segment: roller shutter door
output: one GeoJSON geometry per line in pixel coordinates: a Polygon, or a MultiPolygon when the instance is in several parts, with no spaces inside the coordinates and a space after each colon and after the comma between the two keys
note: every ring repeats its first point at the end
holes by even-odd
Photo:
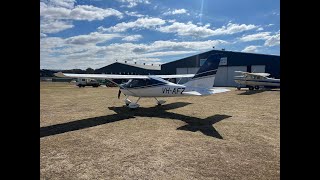
{"type": "Polygon", "coordinates": [[[265,65],[252,65],[251,68],[251,72],[258,73],[265,73],[265,65]]]}
{"type": "Polygon", "coordinates": [[[229,66],[228,68],[227,83],[226,83],[227,85],[225,86],[230,86],[235,87],[239,85],[234,81],[234,76],[238,76],[242,74],[234,72],[237,71],[247,71],[247,67],[245,66],[229,66]]]}
{"type": "Polygon", "coordinates": [[[227,66],[219,66],[219,67],[216,74],[215,79],[214,86],[218,86],[216,87],[222,86],[226,86],[227,80],[227,70],[228,70],[227,66]]]}

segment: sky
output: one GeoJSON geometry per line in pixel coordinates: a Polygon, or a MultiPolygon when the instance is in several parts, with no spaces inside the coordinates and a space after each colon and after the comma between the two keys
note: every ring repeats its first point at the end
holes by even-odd
{"type": "Polygon", "coordinates": [[[116,61],[141,64],[161,64],[215,49],[223,49],[233,51],[266,54],[280,55],[280,0],[155,0],[40,0],[40,69],[73,69],[100,68],[116,61]]]}

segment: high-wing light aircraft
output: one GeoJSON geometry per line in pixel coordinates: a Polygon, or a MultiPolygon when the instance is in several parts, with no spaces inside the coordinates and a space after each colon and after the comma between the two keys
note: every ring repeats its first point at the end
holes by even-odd
{"type": "Polygon", "coordinates": [[[189,96],[202,96],[225,92],[229,91],[228,89],[220,88],[213,88],[215,77],[219,64],[222,54],[214,54],[209,56],[205,62],[200,68],[196,74],[165,75],[125,75],[103,74],[71,74],[59,72],[60,73],[55,73],[55,76],[60,77],[85,78],[103,79],[107,79],[112,82],[118,85],[120,89],[119,88],[118,98],[120,98],[121,91],[126,97],[125,100],[125,104],[130,108],[134,109],[139,107],[138,102],[142,97],[150,97],[155,98],[158,105],[165,103],[165,101],[156,99],[157,97],[166,97],[189,96]],[[170,82],[163,79],[172,78],[187,78],[188,76],[193,78],[184,84],[178,84],[170,82]],[[129,79],[129,81],[122,84],[118,84],[113,81],[113,79],[129,79]],[[138,97],[138,100],[136,102],[132,102],[129,99],[130,96],[138,97]]]}
{"type": "MultiPolygon", "coordinates": [[[[241,85],[244,85],[249,86],[249,90],[257,89],[261,88],[259,87],[261,86],[280,87],[280,79],[268,78],[267,76],[271,75],[268,73],[252,73],[240,71],[235,71],[235,72],[243,74],[240,76],[235,76],[234,78],[235,82],[241,85]]],[[[239,86],[236,88],[239,90],[242,88],[239,86]]]]}

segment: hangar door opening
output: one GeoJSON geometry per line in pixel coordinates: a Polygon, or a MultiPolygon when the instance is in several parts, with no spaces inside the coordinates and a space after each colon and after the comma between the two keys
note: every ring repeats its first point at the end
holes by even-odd
{"type": "MultiPolygon", "coordinates": [[[[234,80],[234,76],[238,76],[242,74],[239,73],[234,72],[236,71],[250,71],[250,67],[251,68],[251,72],[262,73],[266,72],[265,71],[265,65],[252,65],[250,66],[219,66],[215,80],[215,82],[214,86],[224,86],[237,87],[238,85],[234,80]]],[[[240,87],[244,87],[246,86],[242,86],[240,87]]]]}
{"type": "Polygon", "coordinates": [[[252,65],[251,68],[251,72],[256,73],[265,73],[265,65],[252,65]]]}
{"type": "Polygon", "coordinates": [[[237,76],[241,74],[233,72],[236,71],[247,71],[247,67],[245,66],[219,66],[215,79],[214,87],[215,86],[227,86],[236,87],[237,85],[237,84],[234,80],[234,76],[237,76]]]}

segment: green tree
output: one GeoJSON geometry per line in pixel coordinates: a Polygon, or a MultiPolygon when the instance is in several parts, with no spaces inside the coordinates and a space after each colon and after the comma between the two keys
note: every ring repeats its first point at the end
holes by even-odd
{"type": "Polygon", "coordinates": [[[87,68],[86,71],[87,74],[93,74],[94,73],[94,69],[90,68],[87,68]]]}

